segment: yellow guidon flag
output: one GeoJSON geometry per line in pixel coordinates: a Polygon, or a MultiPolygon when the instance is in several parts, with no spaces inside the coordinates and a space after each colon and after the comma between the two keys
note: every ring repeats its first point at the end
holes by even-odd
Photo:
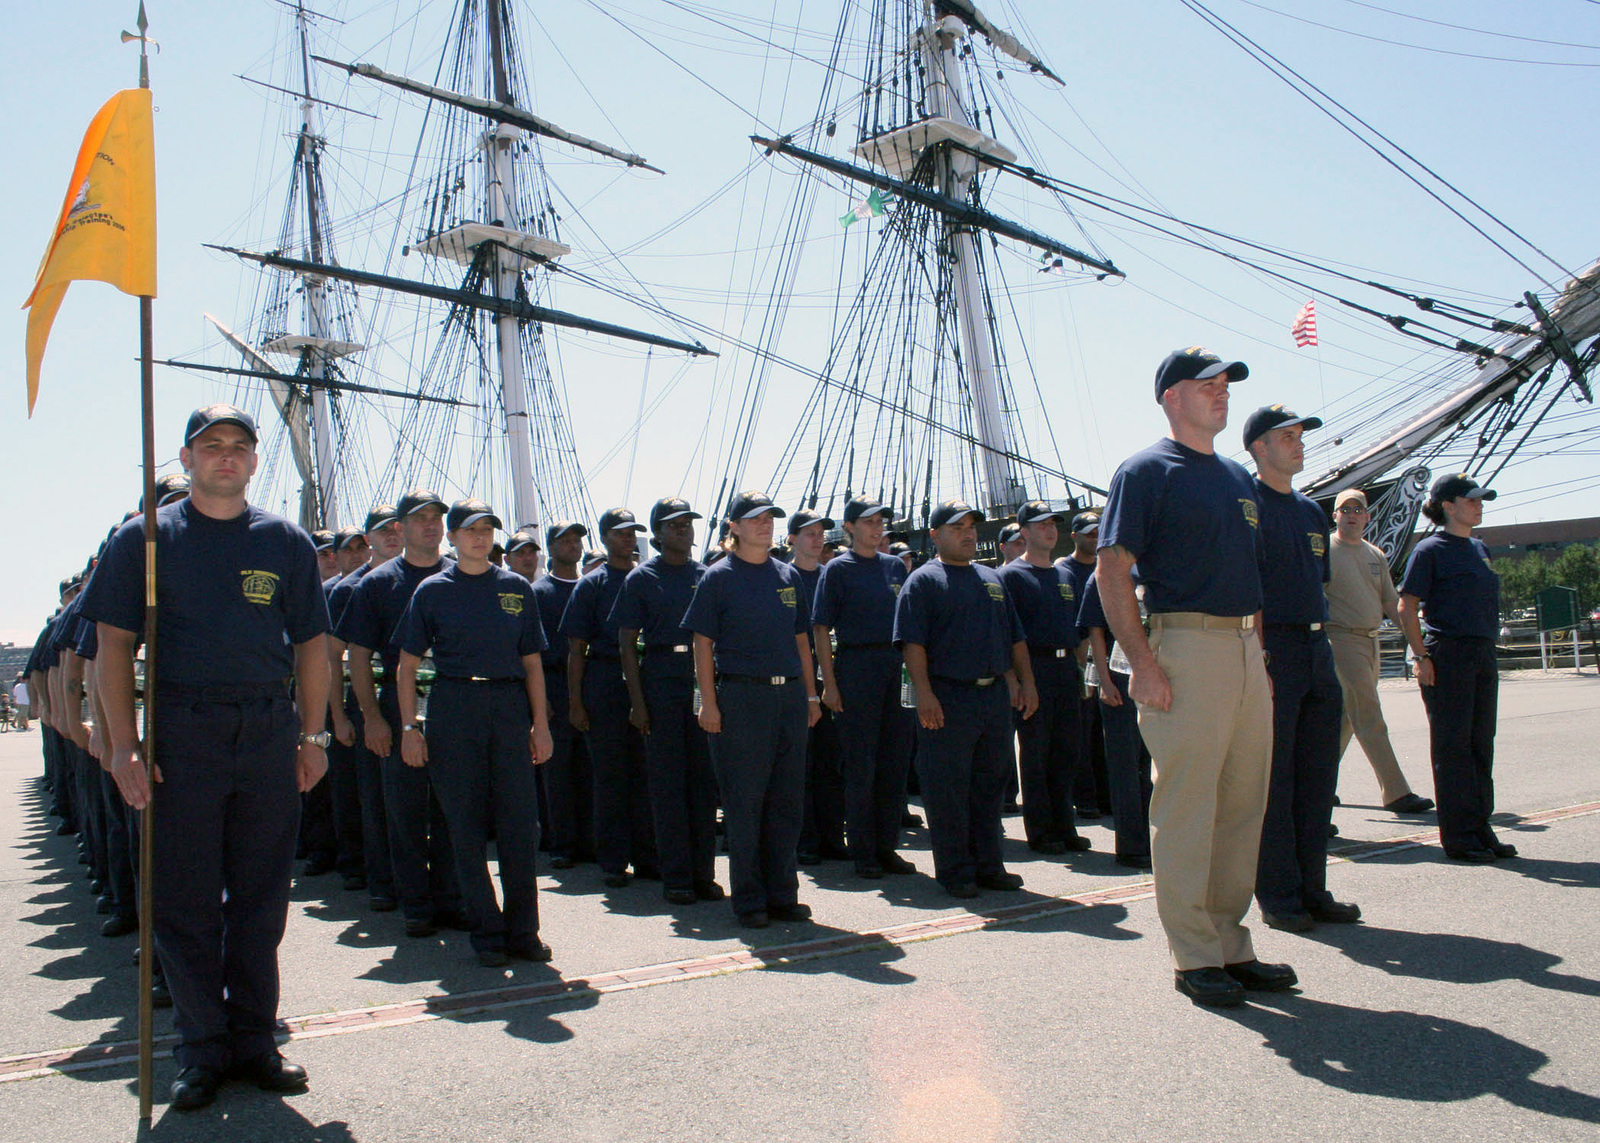
{"type": "Polygon", "coordinates": [[[52,324],[71,280],[104,281],[133,296],[156,295],[156,233],[154,159],[151,91],[142,88],[118,92],[95,115],[81,145],[54,233],[41,263],[33,290],[22,308],[30,308],[26,340],[28,407],[30,417],[37,397],[40,366],[52,324]]]}

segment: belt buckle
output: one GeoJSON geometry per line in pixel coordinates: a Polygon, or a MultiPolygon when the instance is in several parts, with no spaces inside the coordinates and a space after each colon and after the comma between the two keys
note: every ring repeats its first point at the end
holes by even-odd
{"type": "Polygon", "coordinates": [[[1324,624],[1320,622],[1309,624],[1309,629],[1311,632],[1315,632],[1323,630],[1324,624]]]}
{"type": "Polygon", "coordinates": [[[468,681],[476,683],[485,683],[491,681],[488,677],[476,676],[469,676],[468,681]]]}
{"type": "Polygon", "coordinates": [[[767,679],[770,686],[781,686],[787,681],[785,676],[772,676],[767,679]]]}
{"type": "Polygon", "coordinates": [[[974,680],[974,684],[978,687],[983,688],[993,686],[997,677],[991,676],[989,677],[981,678],[974,680]]]}
{"type": "Polygon", "coordinates": [[[1254,630],[1255,620],[1254,614],[1241,617],[1240,624],[1242,630],[1254,630]]]}
{"type": "Polygon", "coordinates": [[[1068,652],[1065,648],[1054,649],[1053,656],[1058,659],[1062,659],[1068,657],[1068,652]]]}
{"type": "Polygon", "coordinates": [[[687,653],[691,648],[687,645],[675,645],[670,648],[671,653],[687,653]]]}

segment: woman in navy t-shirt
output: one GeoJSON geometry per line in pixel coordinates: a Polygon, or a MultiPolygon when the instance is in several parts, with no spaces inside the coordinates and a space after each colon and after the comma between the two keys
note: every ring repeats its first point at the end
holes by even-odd
{"type": "Polygon", "coordinates": [[[426,766],[448,825],[475,950],[485,967],[503,966],[510,956],[536,961],[549,961],[552,952],[539,938],[535,856],[538,844],[536,766],[553,754],[540,652],[546,647],[538,605],[531,586],[522,576],[491,564],[489,556],[500,521],[482,500],[464,499],[451,506],[445,520],[459,559],[419,584],[400,623],[398,685],[402,760],[410,767],[426,766]],[[425,733],[418,723],[416,680],[421,658],[431,650],[436,670],[425,733]],[[498,904],[487,865],[488,826],[494,824],[505,907],[498,904]]]}
{"type": "Polygon", "coordinates": [[[745,492],[736,496],[728,514],[729,556],[711,566],[701,578],[683,624],[694,633],[695,670],[702,697],[700,724],[714,739],[713,762],[722,798],[734,912],[745,927],[763,928],[773,920],[806,920],[811,909],[797,902],[797,847],[802,829],[807,730],[821,715],[807,633],[811,620],[797,569],[770,556],[774,518],[786,515],[763,493],[745,492]]]}
{"type": "Polygon", "coordinates": [[[1497,496],[1465,474],[1450,474],[1436,480],[1421,511],[1443,529],[1418,543],[1411,555],[1401,587],[1399,610],[1402,626],[1417,663],[1417,675],[1430,723],[1431,752],[1442,845],[1448,857],[1479,864],[1516,856],[1516,847],[1499,842],[1489,823],[1494,801],[1492,771],[1497,715],[1498,670],[1495,640],[1499,629],[1499,578],[1490,566],[1486,546],[1470,534],[1483,518],[1483,502],[1497,496]]]}

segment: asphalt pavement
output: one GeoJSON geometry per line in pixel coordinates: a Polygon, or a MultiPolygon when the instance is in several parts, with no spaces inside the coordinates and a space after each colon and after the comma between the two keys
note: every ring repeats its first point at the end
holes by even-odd
{"type": "MultiPolygon", "coordinates": [[[[297,881],[282,958],[286,1054],[311,1071],[310,1091],[285,1098],[230,1084],[212,1108],[183,1116],[164,1107],[173,1064],[159,1053],[153,1139],[279,1141],[520,1140],[1039,1140],[1067,1136],[1145,1140],[1476,1139],[1594,1140],[1600,1119],[1600,769],[1600,679],[1590,672],[1508,673],[1501,688],[1496,827],[1524,856],[1484,868],[1443,861],[1430,814],[1400,819],[1378,807],[1376,782],[1356,745],[1344,760],[1330,888],[1362,906],[1366,922],[1291,936],[1256,925],[1258,954],[1296,967],[1302,988],[1224,1012],[1198,1009],[1176,993],[1147,877],[1113,864],[1107,822],[1081,823],[1096,850],[1059,859],[1029,853],[1017,818],[1007,818],[1010,867],[1027,879],[1023,893],[989,893],[960,909],[933,884],[924,830],[911,831],[907,851],[923,874],[861,883],[840,862],[802,871],[802,894],[816,921],[745,933],[723,903],[668,908],[654,882],[606,891],[592,866],[541,878],[542,933],[557,953],[553,965],[482,969],[461,933],[407,941],[396,914],[374,915],[331,877],[297,881]]],[[[38,733],[0,735],[0,804],[9,840],[0,855],[0,1142],[136,1139],[133,940],[105,940],[69,839],[57,837],[40,798],[38,733]]],[[[1384,682],[1385,707],[1402,764],[1418,792],[1430,796],[1425,715],[1410,683],[1384,682]]],[[[157,1013],[157,1035],[170,1036],[170,1013],[157,1013]]]]}

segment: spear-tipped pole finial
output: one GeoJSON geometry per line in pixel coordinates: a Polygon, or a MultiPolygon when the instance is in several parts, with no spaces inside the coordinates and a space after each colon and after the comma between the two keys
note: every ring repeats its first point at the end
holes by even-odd
{"type": "Polygon", "coordinates": [[[140,88],[149,89],[148,62],[147,47],[154,46],[159,53],[160,48],[159,43],[148,37],[147,33],[149,25],[146,15],[143,0],[140,0],[138,15],[136,20],[137,34],[125,30],[120,33],[122,43],[138,42],[140,46],[140,88]]]}

